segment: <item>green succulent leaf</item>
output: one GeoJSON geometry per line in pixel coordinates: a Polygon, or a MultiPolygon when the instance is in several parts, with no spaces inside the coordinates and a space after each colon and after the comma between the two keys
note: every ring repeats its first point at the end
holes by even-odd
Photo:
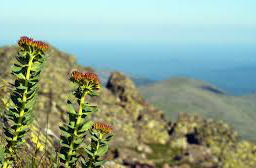
{"type": "Polygon", "coordinates": [[[5,149],[3,145],[0,145],[0,165],[2,165],[5,157],[5,149]]]}
{"type": "Polygon", "coordinates": [[[112,139],[113,135],[108,135],[105,139],[104,141],[108,142],[112,139]]]}
{"type": "Polygon", "coordinates": [[[19,73],[13,72],[14,75],[19,79],[27,80],[26,79],[26,78],[24,74],[23,73],[19,73]]]}
{"type": "Polygon", "coordinates": [[[19,86],[15,88],[22,90],[26,90],[28,88],[26,86],[20,85],[19,86]]]}
{"type": "Polygon", "coordinates": [[[85,147],[85,151],[88,155],[93,156],[94,155],[91,150],[91,149],[87,147],[86,149],[85,147]]]}
{"type": "Polygon", "coordinates": [[[27,102],[25,107],[28,109],[29,109],[33,108],[35,103],[37,99],[37,97],[35,96],[33,97],[29,100],[27,102]]]}
{"type": "Polygon", "coordinates": [[[60,153],[58,154],[59,158],[60,158],[64,160],[66,159],[65,155],[60,153]]]}
{"type": "Polygon", "coordinates": [[[76,114],[74,107],[71,101],[69,99],[67,102],[68,105],[68,109],[69,113],[74,114],[76,114]]]}
{"type": "Polygon", "coordinates": [[[71,133],[67,132],[66,128],[64,127],[60,127],[61,133],[61,134],[67,138],[71,137],[72,136],[71,133]]]}
{"type": "Polygon", "coordinates": [[[21,65],[15,64],[11,66],[11,71],[15,73],[20,73],[20,71],[22,71],[25,66],[23,65],[24,66],[21,65]]]}
{"type": "Polygon", "coordinates": [[[17,57],[16,55],[16,60],[23,65],[27,65],[28,63],[28,58],[27,60],[26,56],[22,56],[18,55],[17,57]]]}
{"type": "MultiPolygon", "coordinates": [[[[70,146],[64,143],[63,142],[61,146],[64,147],[66,148],[64,149],[70,149],[70,146]]],[[[68,152],[68,150],[67,150],[64,152],[68,152]]]]}
{"type": "Polygon", "coordinates": [[[102,146],[98,149],[97,154],[98,156],[102,156],[106,153],[108,149],[108,145],[106,144],[102,146]]]}
{"type": "MultiPolygon", "coordinates": [[[[32,91],[34,92],[29,92],[28,95],[27,99],[30,100],[34,97],[36,96],[37,92],[37,90],[32,91]]],[[[30,88],[30,90],[31,90],[31,89],[30,88]]]]}
{"type": "Polygon", "coordinates": [[[84,140],[84,138],[77,138],[74,142],[74,144],[80,145],[84,140]]]}
{"type": "Polygon", "coordinates": [[[97,134],[99,133],[95,132],[94,132],[90,130],[90,136],[92,139],[93,140],[98,141],[99,138],[97,134]]]}
{"type": "Polygon", "coordinates": [[[88,113],[97,112],[98,111],[97,106],[91,106],[88,104],[84,104],[83,107],[83,113],[88,113]]]}
{"type": "Polygon", "coordinates": [[[32,71],[36,71],[36,72],[41,70],[43,68],[43,64],[40,62],[34,62],[33,66],[31,68],[32,71]]]}
{"type": "Polygon", "coordinates": [[[79,130],[78,132],[84,132],[90,129],[91,129],[91,128],[94,123],[93,121],[89,121],[85,122],[79,130]]]}
{"type": "Polygon", "coordinates": [[[97,161],[94,165],[94,166],[99,167],[100,167],[107,162],[104,160],[101,160],[97,161]]]}

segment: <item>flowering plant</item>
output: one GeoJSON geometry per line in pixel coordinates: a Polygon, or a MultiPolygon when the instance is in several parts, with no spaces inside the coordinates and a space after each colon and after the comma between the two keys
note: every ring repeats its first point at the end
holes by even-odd
{"type": "MultiPolygon", "coordinates": [[[[111,126],[105,124],[99,123],[94,124],[92,120],[90,120],[90,114],[97,111],[97,106],[92,106],[88,103],[85,103],[85,98],[87,95],[91,96],[95,96],[97,95],[96,91],[100,89],[100,81],[97,75],[89,72],[85,73],[77,71],[73,71],[70,80],[77,85],[73,93],[75,97],[76,101],[72,103],[71,99],[67,101],[69,108],[68,114],[69,116],[69,121],[62,126],[60,126],[61,132],[61,145],[60,149],[58,153],[58,167],[75,167],[77,161],[81,156],[81,163],[83,167],[99,167],[103,162],[95,156],[101,156],[106,152],[107,146],[105,143],[100,145],[100,141],[104,133],[109,134],[112,130],[111,126]],[[84,142],[85,142],[86,132],[90,130],[91,140],[91,145],[87,146],[84,142]],[[78,149],[80,148],[84,149],[88,155],[89,161],[84,161],[87,159],[80,154],[79,155],[78,149]],[[77,103],[79,107],[78,112],[75,111],[74,104],[77,103]],[[96,130],[100,131],[100,135],[98,136],[92,130],[96,130]],[[99,154],[99,149],[101,151],[99,154]]],[[[110,140],[110,136],[108,139],[110,140]]]]}
{"type": "Polygon", "coordinates": [[[34,117],[33,108],[35,104],[37,99],[37,95],[38,85],[43,67],[46,60],[47,56],[45,52],[48,48],[48,44],[41,41],[34,41],[33,39],[26,37],[21,37],[19,41],[18,40],[19,50],[18,54],[16,57],[17,62],[11,67],[12,73],[16,78],[14,84],[13,83],[14,88],[12,91],[10,98],[11,98],[11,104],[8,109],[4,113],[3,117],[4,123],[4,131],[5,137],[7,144],[5,147],[5,157],[3,167],[12,167],[15,156],[17,150],[25,141],[25,136],[29,130],[29,126],[32,122],[34,117]]]}
{"type": "Polygon", "coordinates": [[[91,106],[89,103],[85,103],[85,98],[87,95],[92,96],[96,96],[97,92],[100,88],[100,82],[97,75],[89,72],[85,73],[77,71],[73,71],[69,80],[76,84],[73,94],[75,98],[74,103],[70,100],[67,101],[69,107],[69,111],[67,112],[69,116],[69,121],[62,126],[60,126],[61,132],[61,139],[60,148],[58,154],[58,158],[57,167],[75,167],[77,162],[80,157],[82,167],[90,168],[94,168],[99,167],[104,163],[103,160],[100,160],[99,157],[105,154],[108,148],[107,142],[111,139],[111,135],[107,137],[105,141],[103,141],[103,135],[111,133],[112,127],[106,124],[97,122],[95,124],[90,118],[90,114],[97,111],[97,106],[91,106]],[[90,133],[91,144],[86,146],[85,141],[87,131],[91,132],[90,133]],[[79,147],[86,151],[87,155],[87,158],[80,154],[78,151],[79,147]],[[79,107],[77,113],[75,110],[74,104],[77,104],[79,107]],[[88,161],[85,160],[88,158],[88,161]]]}

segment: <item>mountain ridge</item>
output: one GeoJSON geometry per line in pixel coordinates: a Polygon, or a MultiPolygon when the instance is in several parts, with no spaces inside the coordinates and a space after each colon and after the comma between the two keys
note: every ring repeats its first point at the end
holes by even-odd
{"type": "Polygon", "coordinates": [[[164,111],[168,120],[172,120],[177,117],[177,111],[187,112],[196,114],[201,115],[205,118],[209,117],[218,120],[223,120],[227,122],[237,129],[239,130],[239,132],[243,137],[251,139],[256,139],[255,131],[253,130],[251,126],[256,126],[254,121],[256,121],[256,108],[255,104],[256,100],[253,94],[249,96],[232,96],[228,95],[223,91],[219,89],[215,86],[205,82],[198,80],[187,78],[179,77],[175,77],[168,80],[163,81],[147,86],[143,86],[139,87],[139,91],[147,101],[153,104],[157,107],[164,111]]]}

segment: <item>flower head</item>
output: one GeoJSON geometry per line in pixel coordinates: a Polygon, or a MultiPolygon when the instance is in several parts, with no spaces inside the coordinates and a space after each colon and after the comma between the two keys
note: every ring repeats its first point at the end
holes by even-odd
{"type": "Polygon", "coordinates": [[[101,122],[95,122],[93,126],[93,128],[101,132],[102,133],[107,133],[105,134],[111,133],[112,129],[112,126],[109,125],[101,122]]]}
{"type": "Polygon", "coordinates": [[[93,73],[87,72],[85,73],[77,71],[73,71],[71,76],[70,80],[80,85],[85,86],[89,89],[92,90],[99,90],[100,88],[100,81],[97,75],[93,73]]]}
{"type": "Polygon", "coordinates": [[[20,47],[24,47],[24,45],[33,47],[33,48],[42,50],[44,52],[48,49],[49,45],[41,41],[35,41],[31,38],[25,37],[27,36],[22,36],[18,42],[18,44],[20,47]]]}

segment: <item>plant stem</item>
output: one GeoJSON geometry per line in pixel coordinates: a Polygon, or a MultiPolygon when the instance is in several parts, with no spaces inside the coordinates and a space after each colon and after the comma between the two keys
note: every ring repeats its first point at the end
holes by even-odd
{"type": "Polygon", "coordinates": [[[11,168],[9,164],[6,162],[4,162],[3,167],[4,168],[11,168]]]}
{"type": "Polygon", "coordinates": [[[26,72],[25,85],[26,88],[23,93],[22,98],[22,103],[21,107],[18,121],[17,125],[18,125],[16,129],[15,130],[14,135],[12,139],[13,140],[11,144],[10,145],[8,150],[10,154],[10,158],[7,159],[7,161],[5,161],[3,167],[5,168],[9,167],[8,161],[12,158],[15,152],[15,148],[16,142],[18,138],[18,134],[22,126],[22,120],[25,114],[26,100],[27,102],[28,83],[30,76],[31,70],[32,64],[33,66],[33,62],[34,56],[32,52],[28,63],[28,67],[26,72]]]}
{"type": "Polygon", "coordinates": [[[74,142],[76,138],[77,134],[77,131],[82,119],[82,112],[85,99],[85,95],[86,96],[88,92],[87,91],[83,91],[85,92],[83,93],[79,103],[79,108],[78,117],[76,123],[76,125],[74,131],[72,138],[73,136],[73,138],[71,142],[69,150],[67,159],[65,165],[68,166],[69,162],[70,161],[73,150],[74,142]]]}
{"type": "Polygon", "coordinates": [[[95,162],[95,156],[97,155],[99,147],[100,147],[100,142],[102,139],[104,134],[100,132],[99,139],[97,141],[96,149],[93,155],[93,157],[90,161],[89,166],[89,168],[91,168],[93,162],[95,162]]]}
{"type": "MultiPolygon", "coordinates": [[[[18,123],[18,125],[20,125],[24,116],[25,112],[26,102],[27,101],[28,83],[30,76],[31,69],[33,62],[33,58],[34,58],[32,55],[29,61],[27,70],[26,75],[25,85],[26,89],[24,91],[22,99],[22,106],[20,112],[18,123]]],[[[17,140],[18,136],[18,132],[20,131],[21,127],[17,127],[19,128],[16,128],[13,139],[14,141],[17,140]]]]}

